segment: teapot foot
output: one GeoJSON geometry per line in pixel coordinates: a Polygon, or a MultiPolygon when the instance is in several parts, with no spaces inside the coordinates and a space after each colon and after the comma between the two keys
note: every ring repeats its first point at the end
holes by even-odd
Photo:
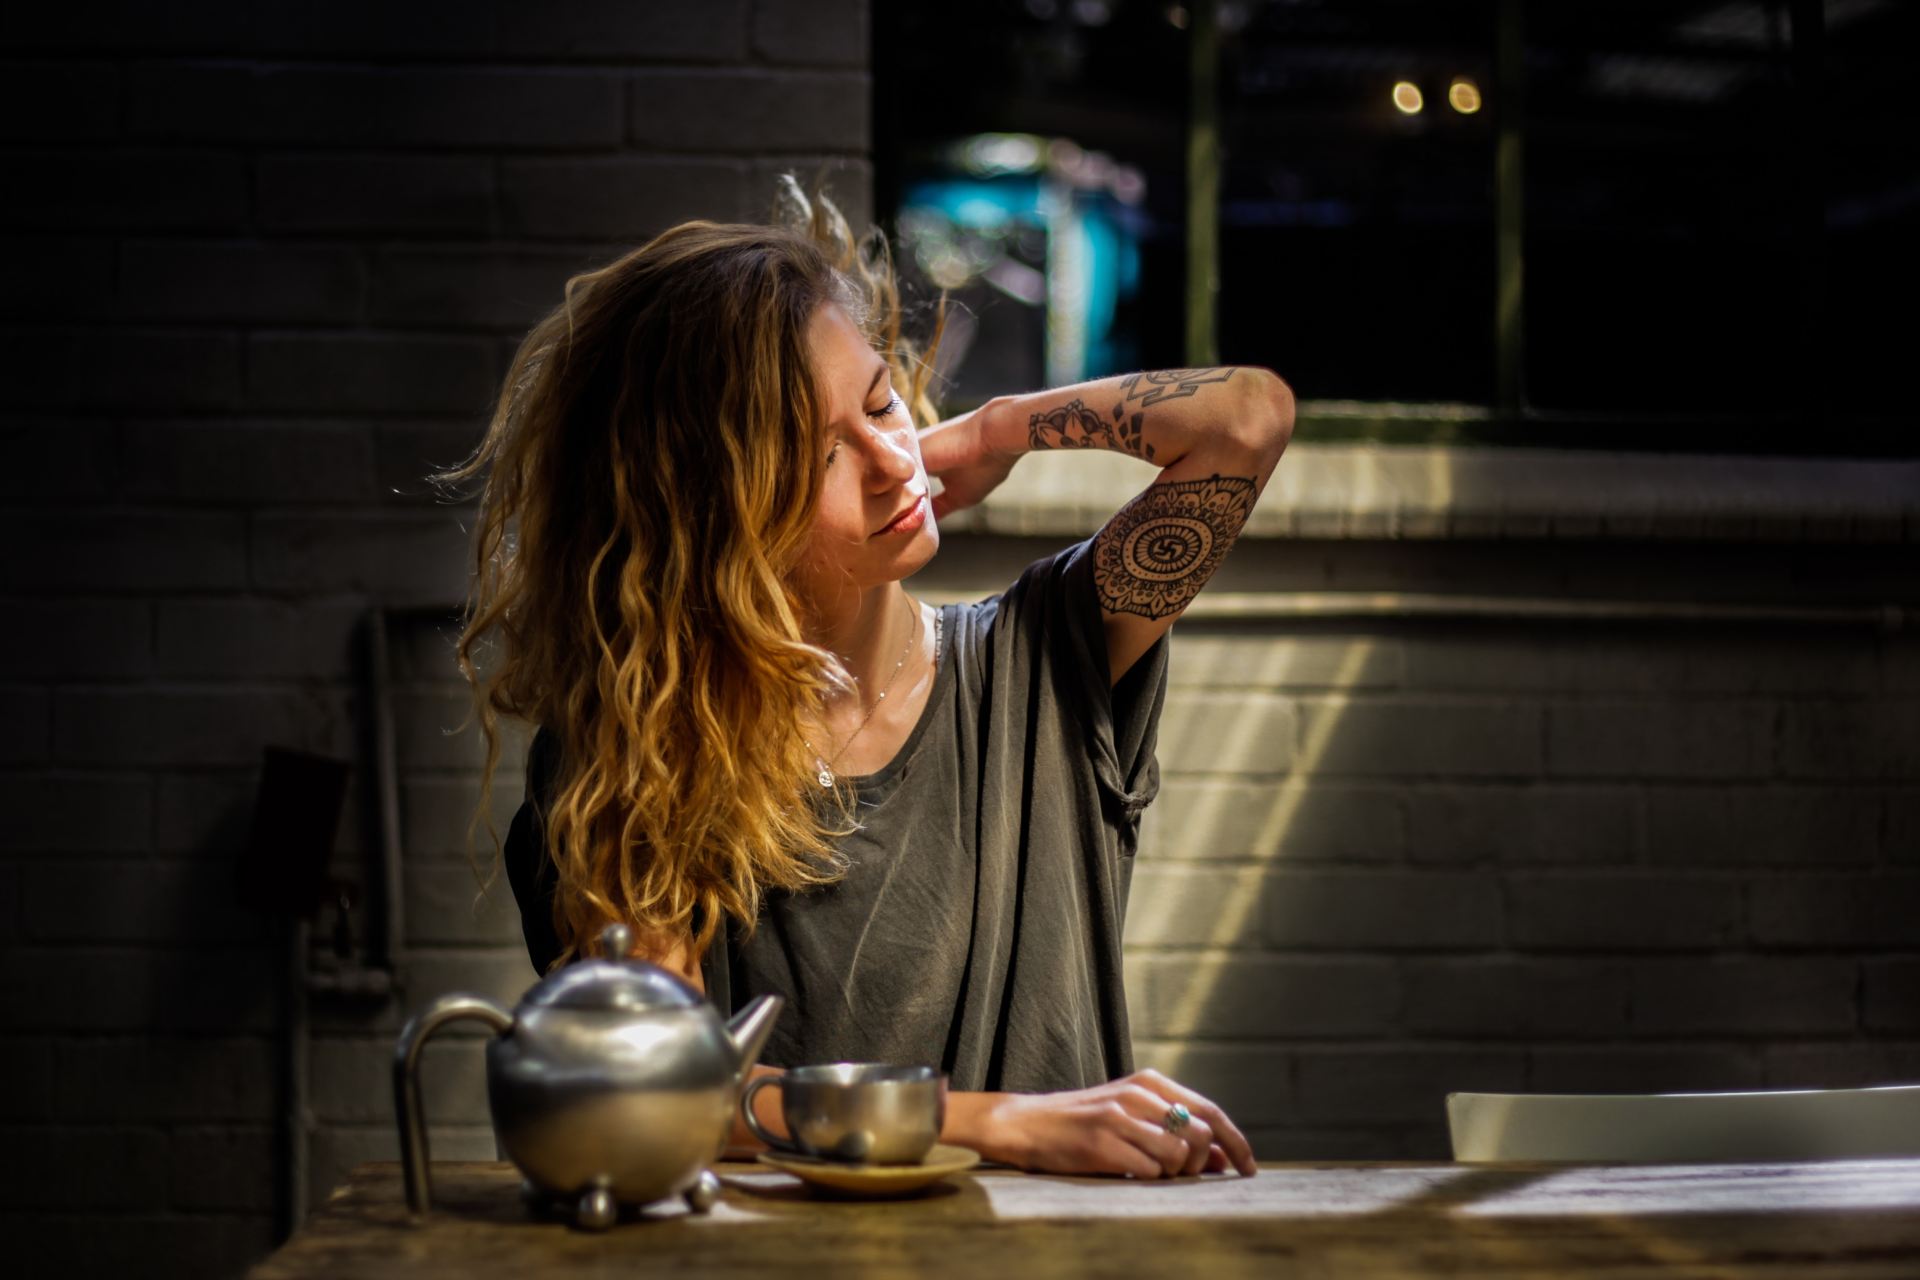
{"type": "Polygon", "coordinates": [[[697,1214],[706,1214],[718,1199],[722,1188],[718,1178],[711,1170],[702,1169],[694,1184],[682,1194],[691,1212],[697,1214]]]}
{"type": "Polygon", "coordinates": [[[604,1186],[597,1186],[584,1193],[578,1200],[575,1211],[575,1224],[581,1228],[596,1231],[605,1230],[614,1225],[618,1215],[618,1207],[609,1189],[604,1186]]]}

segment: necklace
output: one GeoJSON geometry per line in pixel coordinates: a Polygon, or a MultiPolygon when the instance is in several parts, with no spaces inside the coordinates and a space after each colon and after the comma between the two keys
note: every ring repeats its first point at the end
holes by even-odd
{"type": "MultiPolygon", "coordinates": [[[[914,631],[888,682],[859,726],[829,761],[820,760],[816,751],[816,761],[820,768],[815,779],[823,789],[832,788],[835,778],[832,765],[866,727],[896,680],[907,658],[914,648],[920,633],[920,612],[911,606],[914,618],[914,631]]],[[[936,612],[936,659],[938,654],[939,640],[940,615],[936,612]]],[[[803,743],[811,752],[815,750],[803,736],[803,743]]]]}

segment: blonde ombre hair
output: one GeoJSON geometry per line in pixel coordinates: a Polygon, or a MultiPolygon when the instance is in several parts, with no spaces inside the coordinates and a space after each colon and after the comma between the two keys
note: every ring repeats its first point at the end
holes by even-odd
{"type": "Polygon", "coordinates": [[[486,473],[473,534],[473,579],[455,651],[486,740],[482,792],[468,842],[483,818],[500,852],[490,810],[502,715],[543,728],[554,741],[556,768],[538,826],[558,874],[553,903],[560,965],[579,955],[607,922],[629,923],[657,956],[682,937],[698,957],[730,916],[751,933],[764,891],[828,883],[845,871],[833,840],[851,831],[852,788],[841,779],[825,807],[801,718],[821,719],[827,694],[854,688],[833,652],[806,642],[790,576],[807,544],[822,486],[830,398],[813,366],[808,326],[820,305],[839,304],[886,360],[918,424],[938,418],[927,389],[945,317],[944,292],[925,359],[900,335],[902,312],[889,246],[877,226],[860,242],[817,182],[810,197],[788,172],[779,176],[771,225],[685,221],[605,266],[568,279],[562,300],[519,344],[482,441],[467,461],[428,477],[443,488],[486,473]],[[493,662],[484,677],[473,660],[483,651],[493,662]]]}

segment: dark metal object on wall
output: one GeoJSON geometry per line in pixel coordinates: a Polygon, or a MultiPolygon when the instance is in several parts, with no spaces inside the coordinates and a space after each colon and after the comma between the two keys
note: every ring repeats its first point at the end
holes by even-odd
{"type": "Polygon", "coordinates": [[[350,766],[347,761],[269,744],[264,749],[250,836],[239,855],[235,883],[238,902],[250,908],[275,915],[309,918],[333,897],[327,872],[343,806],[350,766]]]}

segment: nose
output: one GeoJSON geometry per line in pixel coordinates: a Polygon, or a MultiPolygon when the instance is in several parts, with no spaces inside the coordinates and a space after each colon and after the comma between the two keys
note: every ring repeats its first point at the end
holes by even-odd
{"type": "Polygon", "coordinates": [[[918,462],[914,429],[910,423],[891,430],[871,430],[869,446],[865,451],[869,459],[875,492],[887,492],[912,479],[917,472],[918,462]]]}

